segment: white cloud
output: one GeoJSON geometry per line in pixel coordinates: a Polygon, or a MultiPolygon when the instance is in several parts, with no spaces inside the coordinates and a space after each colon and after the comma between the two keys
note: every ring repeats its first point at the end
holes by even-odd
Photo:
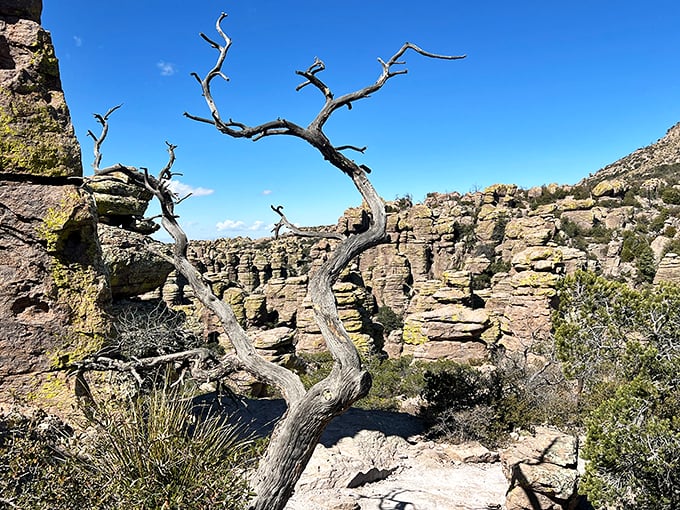
{"type": "Polygon", "coordinates": [[[184,197],[190,194],[195,197],[211,195],[215,191],[212,189],[200,187],[194,187],[190,185],[183,183],[178,180],[171,180],[169,187],[171,191],[175,193],[181,197],[184,197]]]}
{"type": "Polygon", "coordinates": [[[262,195],[267,196],[271,194],[272,194],[272,190],[268,189],[266,189],[262,191],[262,195]]]}
{"type": "Polygon", "coordinates": [[[81,37],[77,36],[73,36],[73,39],[76,47],[81,47],[83,43],[83,41],[81,37]]]}
{"type": "Polygon", "coordinates": [[[250,235],[254,232],[259,232],[263,234],[274,226],[272,225],[260,220],[255,221],[249,225],[240,220],[235,220],[227,219],[216,224],[216,229],[221,232],[224,231],[229,231],[237,234],[242,233],[246,235],[250,235]]]}
{"type": "Polygon", "coordinates": [[[159,61],[156,65],[160,72],[161,76],[173,76],[176,72],[176,68],[175,64],[168,62],[163,61],[159,61]]]}
{"type": "Polygon", "coordinates": [[[244,230],[246,226],[244,222],[239,220],[237,221],[227,219],[217,223],[216,227],[218,231],[229,230],[244,230]]]}

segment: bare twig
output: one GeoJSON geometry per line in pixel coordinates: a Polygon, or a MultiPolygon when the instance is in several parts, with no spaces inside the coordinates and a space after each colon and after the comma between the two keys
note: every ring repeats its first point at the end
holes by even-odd
{"type": "Polygon", "coordinates": [[[95,118],[102,127],[102,130],[98,138],[90,129],[87,134],[94,140],[94,160],[92,165],[96,174],[98,172],[102,157],[101,150],[101,146],[105,139],[108,133],[108,119],[111,114],[120,108],[123,104],[120,104],[109,109],[104,116],[98,114],[94,114],[95,118]]]}
{"type": "Polygon", "coordinates": [[[352,145],[344,145],[336,147],[335,146],[335,150],[338,151],[349,150],[353,150],[359,152],[363,154],[367,150],[366,146],[360,148],[352,145]]]}
{"type": "Polygon", "coordinates": [[[328,86],[316,76],[316,73],[325,70],[325,64],[316,56],[314,62],[306,71],[296,71],[297,74],[307,79],[306,81],[296,87],[297,92],[306,86],[311,84],[313,85],[322,92],[327,100],[333,100],[333,94],[328,86]]]}

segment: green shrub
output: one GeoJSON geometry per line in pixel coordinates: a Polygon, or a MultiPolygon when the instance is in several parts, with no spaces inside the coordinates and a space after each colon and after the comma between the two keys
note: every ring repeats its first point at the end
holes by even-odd
{"type": "Polygon", "coordinates": [[[496,273],[507,272],[512,268],[510,261],[505,261],[501,258],[495,258],[484,272],[472,276],[471,286],[473,290],[479,290],[491,287],[491,279],[496,273]]]}
{"type": "Polygon", "coordinates": [[[385,305],[380,307],[379,308],[376,317],[377,322],[383,326],[384,335],[387,336],[393,331],[403,328],[403,318],[396,313],[391,307],[385,305]]]}
{"type": "Polygon", "coordinates": [[[674,205],[680,205],[680,190],[676,188],[665,188],[661,195],[661,198],[664,203],[674,205]]]}
{"type": "Polygon", "coordinates": [[[583,453],[589,462],[579,488],[599,508],[635,509],[650,508],[665,510],[680,508],[680,421],[677,416],[680,397],[680,286],[665,284],[639,290],[632,289],[623,284],[604,279],[587,272],[578,272],[565,278],[560,289],[560,304],[553,318],[557,349],[567,375],[579,380],[587,403],[580,408],[585,419],[587,438],[583,453]]]}
{"type": "Polygon", "coordinates": [[[326,378],[330,373],[332,369],[334,361],[330,351],[323,351],[318,353],[300,353],[299,356],[304,366],[304,368],[299,375],[302,382],[306,389],[310,388],[315,384],[326,378]]]}
{"type": "Polygon", "coordinates": [[[505,236],[505,231],[508,224],[510,220],[506,214],[500,214],[496,220],[491,236],[491,240],[498,244],[502,242],[505,236]]]}
{"type": "Polygon", "coordinates": [[[456,221],[453,225],[455,240],[464,242],[465,250],[469,251],[475,247],[477,243],[477,240],[475,232],[475,225],[471,224],[461,223],[456,221]]]}
{"type": "Polygon", "coordinates": [[[664,248],[662,252],[662,256],[664,256],[668,253],[674,253],[680,255],[680,239],[674,239],[667,243],[664,247],[664,248]]]}
{"type": "Polygon", "coordinates": [[[622,200],[621,205],[626,206],[632,206],[638,208],[642,206],[637,199],[636,196],[639,190],[633,189],[629,189],[625,194],[622,200]]]}
{"type": "Polygon", "coordinates": [[[663,411],[663,396],[651,381],[644,377],[638,377],[619,387],[613,397],[606,400],[588,416],[587,437],[583,451],[583,456],[590,461],[580,483],[579,489],[596,508],[616,508],[627,509],[652,508],[660,510],[673,510],[680,507],[680,422],[677,418],[675,408],[678,403],[676,398],[674,409],[663,411]]]}
{"type": "Polygon", "coordinates": [[[170,509],[213,509],[218,508],[241,509],[246,508],[249,495],[249,487],[245,475],[257,455],[253,442],[240,437],[238,428],[225,422],[224,418],[207,410],[196,409],[190,397],[178,389],[166,385],[147,394],[139,395],[117,405],[108,404],[90,409],[98,426],[98,433],[89,453],[89,460],[86,467],[95,480],[106,480],[109,508],[170,509]]]}
{"type": "MultiPolygon", "coordinates": [[[[423,377],[424,367],[428,364],[423,362],[413,362],[412,356],[404,356],[394,359],[385,359],[372,355],[363,359],[363,363],[372,376],[373,383],[368,395],[355,403],[355,407],[366,409],[399,411],[401,402],[405,399],[420,396],[423,386],[423,377]]],[[[326,377],[331,371],[333,364],[333,359],[328,351],[316,354],[305,354],[301,355],[307,367],[306,371],[299,376],[307,389],[326,377]]]]}
{"type": "Polygon", "coordinates": [[[569,239],[573,239],[577,237],[582,235],[581,229],[576,223],[572,221],[567,218],[562,218],[560,222],[560,229],[564,236],[565,236],[569,239]]]}
{"type": "Polygon", "coordinates": [[[595,225],[585,233],[585,236],[590,238],[594,243],[604,244],[610,242],[612,239],[612,231],[604,226],[603,224],[599,223],[595,225]]]}
{"type": "Polygon", "coordinates": [[[412,356],[404,356],[394,359],[382,359],[376,356],[371,356],[364,360],[364,364],[371,374],[373,379],[371,390],[367,396],[356,402],[355,406],[364,409],[399,411],[400,406],[404,399],[418,397],[422,391],[423,383],[424,362],[413,362],[412,356]]]}
{"type": "Polygon", "coordinates": [[[477,440],[492,448],[504,443],[508,433],[518,428],[529,428],[534,425],[548,423],[565,428],[576,427],[576,401],[572,386],[564,377],[557,363],[551,362],[552,354],[545,351],[538,341],[532,348],[535,355],[543,356],[543,365],[536,365],[520,353],[507,354],[501,351],[495,358],[493,366],[476,367],[451,361],[438,361],[425,371],[423,394],[426,405],[423,412],[430,428],[428,433],[434,437],[442,437],[455,442],[477,440]]]}
{"type": "Polygon", "coordinates": [[[656,271],[654,255],[653,251],[646,236],[629,231],[625,231],[623,235],[623,243],[621,253],[621,258],[622,262],[634,262],[639,274],[638,282],[652,282],[656,271]]]}
{"type": "Polygon", "coordinates": [[[504,422],[499,412],[499,405],[503,396],[503,386],[498,374],[495,370],[483,372],[477,368],[464,364],[448,361],[442,361],[425,371],[424,378],[423,398],[427,404],[424,410],[424,416],[429,426],[429,434],[433,437],[442,437],[454,442],[462,442],[468,440],[478,440],[491,446],[499,442],[503,434],[514,427],[504,422]]]}
{"type": "Polygon", "coordinates": [[[74,438],[72,429],[59,420],[40,411],[27,416],[13,410],[0,417],[0,510],[19,509],[39,509],[70,510],[74,508],[99,508],[94,504],[98,499],[97,489],[101,487],[85,474],[73,455],[69,453],[68,444],[74,438]]]}
{"type": "Polygon", "coordinates": [[[659,214],[654,217],[649,223],[649,229],[653,232],[660,232],[665,226],[665,222],[669,216],[669,211],[666,207],[659,210],[659,214]]]}

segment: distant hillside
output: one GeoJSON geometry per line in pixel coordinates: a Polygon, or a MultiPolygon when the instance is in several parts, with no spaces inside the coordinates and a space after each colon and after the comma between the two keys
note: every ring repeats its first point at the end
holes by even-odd
{"type": "Polygon", "coordinates": [[[680,170],[680,122],[669,129],[664,137],[649,146],[641,148],[600,170],[593,175],[581,181],[579,185],[594,185],[606,179],[621,178],[633,182],[637,182],[656,177],[669,178],[675,182],[679,181],[677,175],[680,170]]]}

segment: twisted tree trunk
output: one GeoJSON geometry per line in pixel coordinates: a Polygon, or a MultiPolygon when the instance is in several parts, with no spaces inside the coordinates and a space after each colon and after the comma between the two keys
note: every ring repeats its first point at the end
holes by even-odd
{"type": "MultiPolygon", "coordinates": [[[[203,79],[196,75],[211,115],[209,119],[184,113],[191,119],[212,125],[222,133],[232,137],[257,140],[274,135],[287,135],[301,139],[313,146],[324,159],[348,176],[360,194],[368,211],[369,225],[365,231],[344,236],[334,232],[314,232],[297,228],[281,212],[281,206],[271,208],[281,217],[274,233],[285,227],[300,236],[338,239],[339,241],[327,259],[310,278],[307,294],[314,306],[315,318],[334,362],[330,375],[306,391],[297,374],[260,357],[247,334],[239,324],[230,306],[215,296],[208,284],[187,258],[188,239],[177,220],[174,207],[180,200],[169,189],[175,147],[169,144],[170,161],[157,177],[121,165],[99,170],[100,148],[108,130],[108,117],[117,107],[102,116],[95,116],[104,129],[99,137],[89,133],[95,141],[95,173],[102,174],[123,171],[154,193],[161,206],[163,226],[174,239],[173,258],[177,270],[185,276],[197,299],[218,317],[235,350],[239,365],[259,379],[278,387],[287,403],[287,410],[276,426],[266,450],[251,481],[255,495],[249,506],[250,510],[281,510],[286,505],[326,426],[335,417],[346,411],[354,402],[367,394],[371,386],[371,376],[362,366],[360,356],[339,318],[332,286],[349,262],[367,249],[384,241],[386,237],[386,214],[383,201],[368,180],[369,168],[346,157],[341,151],[351,150],[363,153],[365,149],[349,145],[334,147],[323,132],[323,127],[333,112],[343,107],[351,108],[353,103],[377,91],[392,77],[406,73],[405,69],[393,70],[393,66],[405,64],[399,60],[408,49],[427,57],[450,60],[464,58],[460,56],[445,56],[429,53],[407,42],[386,62],[379,60],[383,70],[374,84],[335,98],[329,87],[316,75],[326,67],[318,58],[307,70],[295,72],[306,80],[297,89],[311,85],[320,91],[326,100],[318,114],[306,128],[285,119],[277,119],[254,127],[231,120],[223,121],[212,96],[211,85],[214,78],[226,78],[221,70],[232,42],[220,26],[226,15],[221,14],[215,27],[224,42],[220,44],[200,34],[218,53],[217,62],[203,79]]],[[[233,367],[233,356],[223,362],[233,367]]]]}

